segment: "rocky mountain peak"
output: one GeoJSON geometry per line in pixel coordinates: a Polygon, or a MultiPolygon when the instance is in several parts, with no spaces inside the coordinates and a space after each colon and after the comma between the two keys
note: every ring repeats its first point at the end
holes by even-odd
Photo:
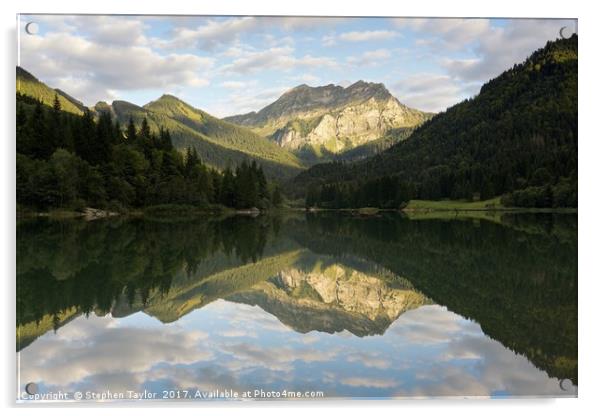
{"type": "Polygon", "coordinates": [[[346,87],[333,84],[314,87],[302,84],[287,91],[275,101],[259,111],[225,118],[230,122],[250,127],[258,133],[275,141],[281,146],[296,151],[302,152],[308,148],[318,156],[324,149],[329,153],[338,153],[364,144],[382,137],[388,131],[395,128],[410,128],[418,125],[428,118],[428,114],[403,106],[388,90],[384,84],[359,80],[346,87]]]}
{"type": "Polygon", "coordinates": [[[384,85],[383,83],[374,83],[360,80],[344,89],[345,91],[350,98],[360,99],[367,99],[371,98],[380,99],[385,99],[392,98],[392,95],[384,85]]]}

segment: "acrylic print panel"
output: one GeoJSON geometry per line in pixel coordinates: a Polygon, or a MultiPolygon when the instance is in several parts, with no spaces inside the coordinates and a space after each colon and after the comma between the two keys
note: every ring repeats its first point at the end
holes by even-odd
{"type": "Polygon", "coordinates": [[[98,401],[316,400],[355,398],[470,397],[577,397],[577,21],[568,19],[312,18],[297,17],[20,15],[18,27],[17,110],[17,299],[16,350],[19,402],[98,401]]]}

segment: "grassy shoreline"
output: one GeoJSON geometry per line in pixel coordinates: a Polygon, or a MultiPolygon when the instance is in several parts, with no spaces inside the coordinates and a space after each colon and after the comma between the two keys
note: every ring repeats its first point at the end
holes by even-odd
{"type": "Polygon", "coordinates": [[[411,200],[403,210],[408,211],[441,210],[446,211],[463,210],[467,211],[472,210],[504,210],[513,209],[502,205],[500,197],[482,201],[445,200],[434,201],[432,200],[411,200]]]}

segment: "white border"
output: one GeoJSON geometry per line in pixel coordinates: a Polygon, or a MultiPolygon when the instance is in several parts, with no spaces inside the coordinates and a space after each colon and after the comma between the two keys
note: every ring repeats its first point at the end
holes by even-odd
{"type": "MultiPolygon", "coordinates": [[[[126,1],[106,0],[93,2],[78,0],[21,0],[20,2],[1,2],[3,38],[2,95],[4,102],[1,124],[4,133],[1,140],[2,192],[1,214],[2,246],[0,251],[4,268],[2,298],[3,311],[2,374],[0,385],[1,405],[9,408],[7,414],[41,411],[47,414],[81,414],[82,408],[65,409],[55,406],[43,409],[14,409],[15,369],[14,334],[15,310],[15,219],[14,185],[15,175],[15,147],[14,143],[15,115],[16,13],[23,13],[215,14],[256,15],[436,16],[477,17],[570,17],[579,19],[579,207],[579,399],[476,401],[451,400],[362,402],[358,401],[343,401],[313,402],[296,405],[289,402],[261,403],[229,403],[225,407],[202,403],[174,408],[173,412],[199,415],[203,413],[220,414],[236,410],[252,414],[301,414],[338,411],[332,407],[341,407],[343,412],[362,415],[372,411],[394,414],[416,412],[431,414],[461,415],[486,413],[495,415],[527,411],[554,415],[587,414],[600,407],[598,392],[600,368],[600,312],[596,305],[602,293],[600,282],[598,236],[602,235],[597,209],[602,206],[599,166],[602,155],[602,139],[600,117],[600,75],[602,67],[600,60],[601,20],[594,1],[563,1],[527,2],[523,0],[499,0],[495,2],[462,0],[444,1],[426,0],[407,2],[389,0],[349,1],[305,0],[295,2],[279,0],[228,0],[216,1],[168,0],[126,1]]],[[[110,413],[121,414],[142,411],[146,414],[161,414],[165,411],[159,403],[141,408],[122,408],[111,406],[110,413]]],[[[85,408],[91,414],[106,414],[107,408],[85,408]]]]}

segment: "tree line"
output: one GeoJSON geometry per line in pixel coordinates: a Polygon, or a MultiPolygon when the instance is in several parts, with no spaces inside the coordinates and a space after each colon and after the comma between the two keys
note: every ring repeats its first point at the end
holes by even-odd
{"type": "Polygon", "coordinates": [[[321,186],[312,186],[308,191],[305,201],[306,208],[316,207],[328,209],[354,208],[369,207],[377,207],[389,209],[399,209],[404,207],[409,201],[414,193],[414,191],[409,184],[402,181],[396,176],[384,176],[379,178],[361,181],[342,183],[325,184],[321,186]]]}
{"type": "Polygon", "coordinates": [[[255,207],[265,209],[282,204],[282,195],[277,185],[268,183],[261,166],[255,162],[244,161],[234,168],[229,167],[221,172],[204,164],[193,146],[182,153],[173,147],[169,130],[161,128],[152,132],[145,118],[138,128],[132,120],[124,127],[107,111],[94,114],[87,109],[81,116],[63,112],[57,95],[51,108],[37,99],[17,93],[17,202],[20,206],[38,210],[47,210],[55,208],[80,209],[87,206],[115,210],[124,210],[162,204],[187,204],[205,208],[217,205],[240,209],[255,207]]]}

